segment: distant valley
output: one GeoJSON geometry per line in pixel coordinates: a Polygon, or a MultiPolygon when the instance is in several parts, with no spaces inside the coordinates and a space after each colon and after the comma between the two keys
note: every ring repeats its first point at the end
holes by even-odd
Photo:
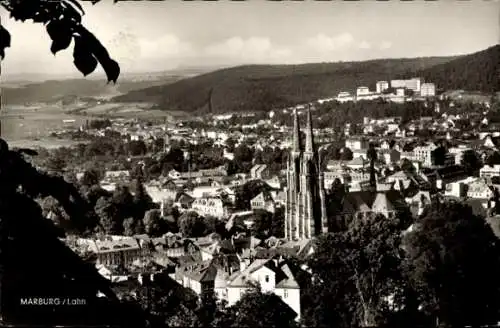
{"type": "Polygon", "coordinates": [[[107,99],[133,91],[155,86],[166,85],[176,82],[182,79],[191,77],[208,72],[212,68],[187,68],[162,72],[140,73],[123,73],[116,85],[111,84],[107,84],[105,78],[100,76],[90,76],[87,78],[65,78],[57,75],[51,76],[45,76],[37,74],[20,74],[12,76],[2,77],[2,81],[0,85],[2,89],[2,105],[20,105],[36,103],[55,103],[64,99],[80,97],[81,98],[100,98],[107,99]]]}

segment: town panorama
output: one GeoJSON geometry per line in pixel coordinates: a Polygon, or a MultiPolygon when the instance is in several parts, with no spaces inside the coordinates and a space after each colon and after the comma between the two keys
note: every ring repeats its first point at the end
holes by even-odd
{"type": "Polygon", "coordinates": [[[132,2],[112,4],[63,0],[51,1],[3,1],[0,49],[2,53],[0,169],[0,326],[17,327],[372,327],[433,327],[496,326],[500,321],[500,85],[499,2],[373,3],[362,4],[279,2],[234,3],[132,2]]]}

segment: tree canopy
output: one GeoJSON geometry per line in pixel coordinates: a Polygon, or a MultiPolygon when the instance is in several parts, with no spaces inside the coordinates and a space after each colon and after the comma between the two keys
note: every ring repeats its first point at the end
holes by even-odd
{"type": "Polygon", "coordinates": [[[381,215],[376,215],[360,220],[354,220],[346,230],[321,236],[318,240],[316,250],[309,262],[310,267],[315,279],[303,301],[306,305],[304,312],[305,325],[324,326],[332,325],[341,327],[362,326],[376,326],[384,323],[399,309],[393,307],[388,300],[399,298],[401,275],[399,256],[399,228],[397,222],[388,219],[381,215]]]}
{"type": "Polygon", "coordinates": [[[500,295],[500,283],[497,278],[500,273],[499,243],[491,228],[484,219],[474,215],[471,208],[458,202],[433,203],[416,224],[413,231],[407,234],[404,245],[406,253],[405,262],[407,270],[407,275],[412,287],[420,296],[421,305],[424,311],[442,325],[452,326],[481,325],[494,323],[498,322],[500,295]]]}

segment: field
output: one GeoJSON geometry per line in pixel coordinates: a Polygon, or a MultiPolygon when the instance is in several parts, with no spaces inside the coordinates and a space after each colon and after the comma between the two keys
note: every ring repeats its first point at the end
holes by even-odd
{"type": "Polygon", "coordinates": [[[181,112],[170,112],[166,111],[149,109],[151,105],[143,104],[104,104],[82,109],[57,106],[58,105],[39,107],[15,106],[8,106],[1,111],[0,118],[2,123],[1,136],[13,146],[18,147],[41,147],[50,148],[63,146],[67,146],[76,143],[70,140],[62,140],[49,137],[51,132],[67,129],[77,128],[85,124],[87,120],[99,117],[120,118],[150,118],[155,119],[162,118],[166,118],[170,121],[186,115],[181,112]],[[64,120],[72,121],[65,123],[64,120]]]}
{"type": "Polygon", "coordinates": [[[85,123],[87,117],[67,114],[61,111],[60,108],[54,106],[41,108],[33,107],[23,107],[17,106],[16,108],[10,107],[3,108],[0,117],[2,124],[2,137],[10,141],[27,140],[37,138],[45,138],[49,136],[52,131],[60,130],[64,128],[77,127],[85,123]],[[64,123],[63,120],[75,120],[70,124],[64,123]]]}
{"type": "Polygon", "coordinates": [[[64,147],[68,147],[85,142],[80,141],[64,140],[52,138],[44,138],[39,140],[28,139],[20,140],[15,140],[5,139],[8,141],[10,148],[41,148],[50,149],[64,147]]]}

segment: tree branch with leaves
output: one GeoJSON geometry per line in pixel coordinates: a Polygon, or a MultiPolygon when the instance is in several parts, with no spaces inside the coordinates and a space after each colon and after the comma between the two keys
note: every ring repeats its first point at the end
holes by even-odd
{"type": "MultiPolygon", "coordinates": [[[[0,0],[0,6],[9,12],[12,19],[24,22],[31,19],[34,23],[40,23],[44,25],[48,34],[52,41],[50,50],[54,55],[70,46],[72,41],[74,42],[73,53],[73,62],[76,68],[85,76],[94,72],[99,63],[106,74],[108,82],[116,83],[120,73],[120,68],[117,62],[111,58],[107,50],[97,38],[88,30],[82,24],[82,17],[85,13],[78,0],[0,0]]],[[[11,35],[4,26],[0,25],[0,57],[3,61],[5,57],[5,49],[11,47],[11,35]]],[[[100,1],[93,0],[92,5],[100,1]]]]}

